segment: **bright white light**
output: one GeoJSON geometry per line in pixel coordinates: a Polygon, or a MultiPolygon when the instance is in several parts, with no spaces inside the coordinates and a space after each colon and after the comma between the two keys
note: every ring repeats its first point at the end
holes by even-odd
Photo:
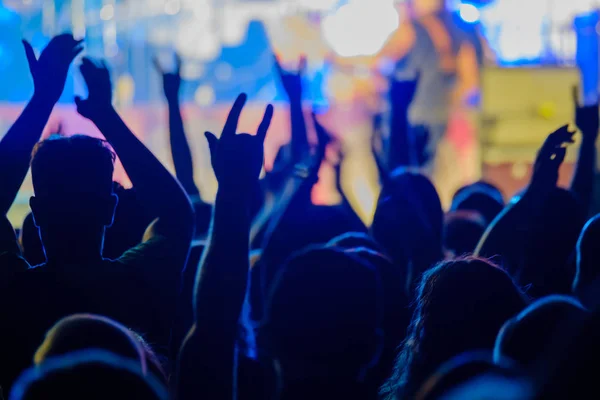
{"type": "Polygon", "coordinates": [[[182,56],[207,61],[212,60],[218,56],[221,48],[218,38],[214,32],[209,31],[205,25],[197,23],[194,19],[189,18],[180,22],[178,26],[178,32],[176,38],[176,49],[182,56]]]}
{"type": "Polygon", "coordinates": [[[392,2],[385,0],[352,0],[324,19],[322,25],[323,36],[335,53],[343,57],[366,56],[374,55],[379,52],[391,34],[398,28],[399,18],[392,2]]]}
{"type": "Polygon", "coordinates": [[[480,17],[480,13],[478,9],[474,5],[470,4],[461,4],[459,8],[459,14],[462,20],[463,19],[465,22],[470,23],[474,23],[478,21],[480,17]]]}
{"type": "Polygon", "coordinates": [[[544,30],[547,12],[547,0],[533,0],[526,2],[519,0],[503,0],[491,4],[481,9],[481,19],[485,35],[491,47],[496,53],[500,59],[506,62],[516,62],[535,59],[541,56],[544,49],[544,30]]]}
{"type": "Polygon", "coordinates": [[[168,0],[165,4],[165,13],[169,15],[175,15],[180,11],[181,7],[179,0],[168,0]]]}
{"type": "Polygon", "coordinates": [[[224,22],[221,33],[221,39],[224,45],[229,46],[234,46],[241,45],[244,40],[245,40],[248,26],[248,21],[240,20],[238,21],[229,19],[224,22]]]}
{"type": "Polygon", "coordinates": [[[194,99],[199,106],[210,106],[214,104],[216,97],[213,88],[207,85],[203,85],[198,87],[195,93],[194,99]]]}
{"type": "Polygon", "coordinates": [[[100,16],[102,20],[106,21],[111,20],[114,16],[114,6],[111,4],[106,4],[101,8],[100,12],[100,16]]]}
{"type": "Polygon", "coordinates": [[[600,5],[597,0],[498,0],[480,9],[483,31],[490,46],[502,61],[517,62],[530,59],[534,60],[545,54],[550,54],[563,59],[571,59],[575,56],[576,40],[572,31],[573,21],[576,16],[592,12],[600,5]]]}

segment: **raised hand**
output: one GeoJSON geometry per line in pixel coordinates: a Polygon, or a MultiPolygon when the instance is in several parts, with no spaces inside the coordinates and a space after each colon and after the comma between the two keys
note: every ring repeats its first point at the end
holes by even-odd
{"type": "Polygon", "coordinates": [[[31,45],[27,40],[22,40],[30,70],[34,83],[34,97],[38,98],[44,101],[54,104],[58,101],[64,89],[69,68],[74,59],[83,49],[83,45],[81,40],[75,40],[71,34],[65,34],[54,37],[42,52],[38,59],[31,45]]]}
{"type": "Polygon", "coordinates": [[[112,87],[109,70],[104,61],[97,62],[87,57],[82,60],[80,68],[81,73],[86,83],[88,90],[88,99],[83,99],[78,96],[75,99],[78,113],[91,120],[101,117],[106,110],[112,108],[112,87]]]}
{"type": "Polygon", "coordinates": [[[273,114],[273,105],[268,105],[256,135],[245,134],[236,134],[239,118],[247,98],[246,94],[242,93],[237,98],[229,114],[221,135],[218,140],[212,132],[205,132],[211,155],[211,161],[215,175],[219,184],[219,190],[233,190],[239,195],[251,194],[250,190],[254,190],[257,183],[263,165],[264,151],[263,145],[273,114]]]}
{"type": "Polygon", "coordinates": [[[290,101],[301,101],[302,95],[302,80],[306,69],[307,61],[305,56],[301,56],[299,63],[299,66],[297,72],[292,72],[284,70],[276,57],[274,60],[275,68],[290,101]]]}
{"type": "Polygon", "coordinates": [[[597,139],[600,128],[600,122],[599,105],[597,104],[587,106],[583,106],[579,101],[579,87],[574,86],[572,91],[573,101],[575,108],[575,122],[578,128],[580,129],[585,140],[590,140],[594,142],[597,139]]]}
{"type": "Polygon", "coordinates": [[[556,186],[558,178],[558,171],[566,156],[566,145],[573,143],[573,136],[575,132],[570,131],[567,124],[549,135],[539,151],[534,166],[533,174],[529,188],[539,192],[545,192],[552,189],[556,186]]]}
{"type": "Polygon", "coordinates": [[[175,54],[175,62],[176,60],[175,70],[172,72],[166,72],[162,67],[156,57],[153,60],[156,69],[162,77],[163,81],[163,88],[165,96],[168,101],[177,101],[178,99],[180,89],[182,80],[181,77],[181,68],[182,62],[180,56],[177,54],[175,54]]]}

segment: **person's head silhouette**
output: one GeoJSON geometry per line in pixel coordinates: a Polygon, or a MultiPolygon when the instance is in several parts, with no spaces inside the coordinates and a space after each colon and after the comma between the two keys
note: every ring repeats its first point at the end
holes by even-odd
{"type": "Polygon", "coordinates": [[[30,199],[30,204],[34,217],[35,223],[39,228],[48,261],[58,260],[71,261],[86,259],[96,259],[101,257],[105,228],[112,223],[118,199],[113,193],[113,177],[115,155],[104,141],[90,137],[78,135],[70,137],[53,137],[37,144],[33,152],[31,166],[35,196],[30,199]]]}
{"type": "Polygon", "coordinates": [[[480,181],[464,186],[457,190],[453,197],[450,211],[477,211],[485,220],[486,226],[492,222],[495,218],[504,208],[504,202],[502,194],[498,188],[484,181],[480,181]]]}
{"type": "Polygon", "coordinates": [[[339,385],[343,382],[350,384],[360,382],[368,368],[377,360],[381,345],[381,326],[383,318],[383,295],[378,271],[361,258],[334,248],[310,248],[293,256],[282,269],[274,283],[267,302],[265,323],[260,333],[259,341],[265,344],[271,357],[281,368],[284,379],[284,390],[291,385],[297,390],[312,384],[320,385],[319,393],[332,388],[327,385],[339,385]]]}
{"type": "Polygon", "coordinates": [[[113,399],[118,400],[123,399],[166,400],[168,396],[164,386],[152,376],[144,374],[138,362],[118,356],[109,352],[95,349],[89,349],[68,354],[63,356],[50,358],[40,365],[31,368],[24,372],[12,388],[9,399],[14,400],[62,399],[67,400],[86,399],[90,400],[113,399]]]}
{"type": "Polygon", "coordinates": [[[442,259],[443,210],[436,189],[428,178],[422,174],[400,169],[395,170],[381,192],[371,228],[371,235],[384,249],[398,267],[406,271],[406,277],[407,293],[411,295],[423,272],[442,259]]]}
{"type": "Polygon", "coordinates": [[[484,259],[466,258],[441,263],[424,274],[418,289],[416,307],[407,337],[397,361],[396,370],[387,387],[388,392],[411,397],[432,373],[443,363],[453,357],[466,351],[493,349],[497,334],[504,322],[522,310],[526,304],[526,299],[506,272],[484,259]]]}
{"type": "Polygon", "coordinates": [[[578,301],[570,297],[564,296],[549,296],[532,304],[516,316],[505,323],[497,338],[494,351],[494,356],[497,361],[508,357],[524,367],[530,367],[543,356],[544,352],[549,348],[560,343],[554,336],[561,324],[569,324],[569,318],[576,318],[583,319],[588,313],[578,301]]]}
{"type": "MultiPolygon", "coordinates": [[[[600,239],[600,215],[596,215],[587,222],[580,235],[576,246],[577,262],[576,274],[573,284],[573,288],[574,292],[581,296],[585,290],[600,274],[598,268],[598,264],[600,261],[600,246],[598,246],[600,239]]],[[[585,301],[584,297],[581,301],[585,301]]]]}
{"type": "Polygon", "coordinates": [[[452,257],[468,255],[473,253],[485,231],[486,227],[485,219],[477,212],[473,211],[454,211],[446,214],[444,225],[444,249],[446,256],[452,257]]]}
{"type": "Polygon", "coordinates": [[[61,319],[47,332],[44,340],[37,350],[34,356],[34,364],[39,365],[49,358],[64,355],[76,351],[92,348],[107,350],[117,355],[131,359],[138,360],[145,374],[149,372],[166,384],[167,377],[154,352],[141,336],[115,321],[103,316],[88,314],[76,314],[61,319]]]}
{"type": "Polygon", "coordinates": [[[93,348],[106,350],[126,358],[139,360],[142,370],[146,368],[143,348],[134,335],[122,325],[108,318],[100,316],[87,314],[78,314],[60,319],[46,334],[44,340],[36,352],[34,358],[34,362],[37,366],[49,358],[67,354],[71,352],[93,348]]]}

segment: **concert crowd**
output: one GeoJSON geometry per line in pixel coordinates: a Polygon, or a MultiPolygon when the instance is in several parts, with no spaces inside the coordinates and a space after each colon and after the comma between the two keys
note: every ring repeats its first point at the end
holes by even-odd
{"type": "Polygon", "coordinates": [[[175,178],[125,124],[113,106],[110,72],[105,62],[84,57],[78,67],[88,88],[88,98],[75,97],[77,112],[96,126],[105,140],[84,135],[54,135],[41,141],[42,133],[64,88],[70,66],[83,50],[83,43],[67,34],[54,37],[38,57],[28,42],[22,42],[36,90],[0,143],[0,377],[3,398],[11,400],[72,399],[208,400],[529,399],[596,398],[600,393],[595,381],[596,362],[600,357],[600,313],[600,216],[592,216],[597,140],[600,124],[598,105],[581,106],[574,95],[575,120],[549,134],[538,150],[529,184],[510,200],[491,182],[477,181],[458,189],[448,210],[444,210],[433,183],[417,166],[435,160],[435,154],[420,154],[413,166],[405,149],[432,148],[411,140],[414,129],[407,115],[420,81],[390,81],[390,139],[384,152],[374,150],[382,188],[371,225],[367,227],[352,209],[341,188],[339,162],[328,158],[334,139],[315,114],[305,113],[302,93],[303,71],[287,71],[275,60],[273,65],[288,98],[291,141],[280,150],[272,170],[263,171],[264,143],[275,109],[269,104],[255,133],[240,133],[236,126],[248,97],[243,93],[235,100],[220,132],[205,132],[218,189],[214,204],[205,203],[194,180],[194,164],[180,108],[180,61],[174,71],[164,71],[159,62],[168,112],[170,146],[176,173],[175,178]],[[311,197],[322,163],[333,163],[342,202],[328,206],[312,204],[311,197]],[[29,214],[17,231],[6,217],[30,169],[34,188],[29,214]],[[571,186],[557,187],[559,168],[576,136],[581,137],[571,186]],[[133,185],[127,189],[112,180],[117,155],[133,185]],[[316,144],[308,140],[307,126],[317,132],[316,144]]]}

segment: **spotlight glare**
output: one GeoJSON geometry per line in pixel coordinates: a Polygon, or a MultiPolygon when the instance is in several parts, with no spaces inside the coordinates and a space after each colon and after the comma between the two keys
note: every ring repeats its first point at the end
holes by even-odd
{"type": "Polygon", "coordinates": [[[370,56],[379,52],[391,34],[398,28],[399,22],[398,15],[392,3],[382,0],[370,2],[363,2],[353,1],[342,6],[323,20],[322,25],[323,36],[335,53],[343,57],[370,56]]]}
{"type": "Polygon", "coordinates": [[[459,8],[459,15],[465,22],[470,23],[474,23],[479,21],[480,17],[480,13],[478,9],[472,4],[462,3],[459,8]]]}

